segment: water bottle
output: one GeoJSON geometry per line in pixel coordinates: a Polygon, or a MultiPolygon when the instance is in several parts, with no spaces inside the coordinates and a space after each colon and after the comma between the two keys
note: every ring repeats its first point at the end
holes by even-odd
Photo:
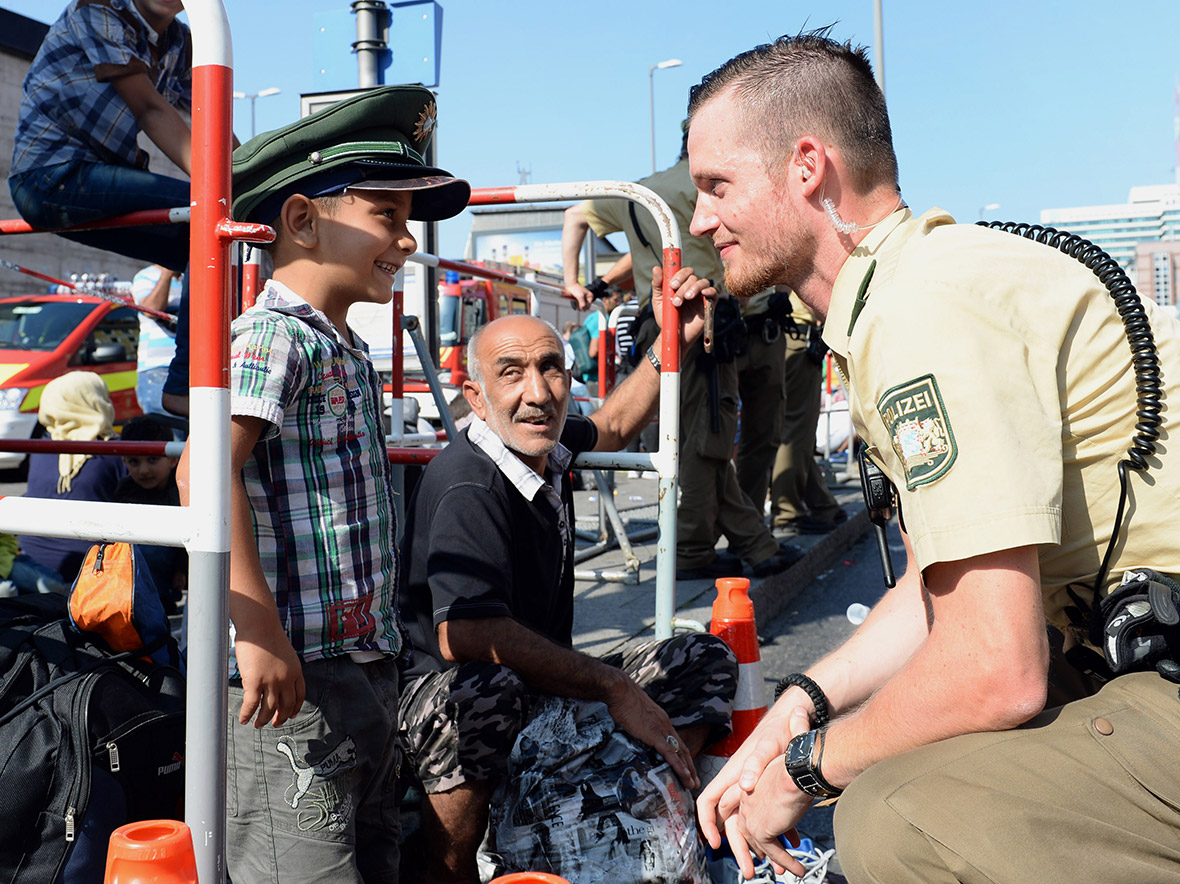
{"type": "Polygon", "coordinates": [[[865,620],[870,610],[868,606],[858,602],[852,604],[847,608],[846,617],[851,624],[858,626],[865,620]]]}

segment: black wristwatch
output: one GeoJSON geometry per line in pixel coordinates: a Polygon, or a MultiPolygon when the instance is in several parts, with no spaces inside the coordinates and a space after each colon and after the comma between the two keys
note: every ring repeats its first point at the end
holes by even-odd
{"type": "Polygon", "coordinates": [[[831,798],[839,796],[843,791],[834,787],[824,779],[820,770],[826,729],[817,729],[796,736],[789,742],[784,758],[786,769],[797,787],[806,794],[821,798],[831,798]]]}

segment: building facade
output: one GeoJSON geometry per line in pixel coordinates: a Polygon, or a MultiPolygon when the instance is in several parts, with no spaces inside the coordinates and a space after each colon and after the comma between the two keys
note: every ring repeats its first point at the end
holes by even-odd
{"type": "MultiPolygon", "coordinates": [[[[1041,224],[1064,230],[1090,240],[1115,258],[1144,294],[1158,292],[1154,284],[1157,268],[1157,254],[1173,254],[1170,246],[1154,247],[1180,240],[1180,184],[1133,187],[1125,204],[1049,209],[1041,211],[1041,224]]],[[[1161,294],[1154,294],[1158,303],[1172,305],[1176,303],[1175,287],[1169,284],[1167,301],[1160,301],[1161,294]]],[[[1166,259],[1173,266],[1175,257],[1166,259]]]]}

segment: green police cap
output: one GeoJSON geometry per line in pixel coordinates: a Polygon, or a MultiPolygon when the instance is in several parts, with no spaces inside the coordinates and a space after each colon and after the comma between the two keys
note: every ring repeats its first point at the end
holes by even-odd
{"type": "Polygon", "coordinates": [[[414,190],[410,219],[432,222],[451,217],[465,209],[470,196],[470,184],[440,169],[427,166],[423,157],[437,122],[436,98],[426,87],[401,85],[375,88],[339,102],[279,129],[261,134],[240,146],[233,154],[233,215],[236,220],[268,223],[276,217],[286,199],[297,193],[312,197],[341,192],[345,189],[414,190]]]}

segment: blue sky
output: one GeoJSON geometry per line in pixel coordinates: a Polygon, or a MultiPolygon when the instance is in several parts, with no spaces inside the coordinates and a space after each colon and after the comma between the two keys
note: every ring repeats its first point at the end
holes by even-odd
{"type": "MultiPolygon", "coordinates": [[[[939,204],[964,221],[975,221],[986,204],[1001,204],[987,217],[1037,221],[1042,208],[1125,201],[1130,186],[1175,181],[1174,92],[1179,67],[1180,3],[1170,0],[986,0],[974,3],[925,0],[884,0],[885,78],[904,197],[917,212],[939,204]]],[[[688,89],[730,56],[786,32],[835,22],[834,35],[873,47],[873,0],[597,0],[581,3],[564,0],[439,0],[444,10],[439,91],[439,163],[479,187],[518,183],[518,163],[535,183],[608,178],[633,180],[651,172],[648,66],[667,58],[681,58],[684,65],[655,73],[658,167],[674,162],[688,89]]],[[[299,92],[356,86],[355,65],[342,64],[342,82],[316,83],[312,62],[315,12],[348,9],[348,0],[225,0],[233,31],[237,89],[248,92],[279,86],[283,94],[256,101],[259,132],[296,118],[299,92]]],[[[442,224],[441,253],[459,257],[471,222],[466,215],[442,224]]],[[[42,21],[54,18],[59,6],[51,0],[0,0],[0,5],[42,21]]],[[[249,103],[239,100],[234,117],[237,134],[249,136],[249,103]]]]}

